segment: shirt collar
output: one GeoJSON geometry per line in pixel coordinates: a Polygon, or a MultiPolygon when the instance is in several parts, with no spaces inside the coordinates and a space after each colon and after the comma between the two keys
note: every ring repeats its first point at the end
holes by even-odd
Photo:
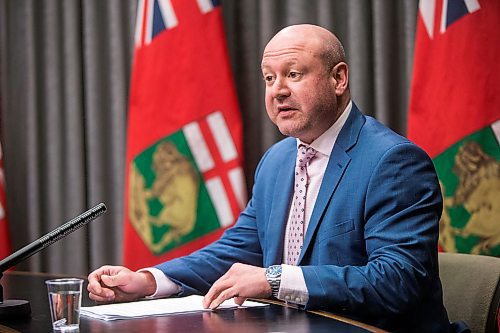
{"type": "Polygon", "coordinates": [[[301,144],[312,147],[318,152],[329,157],[337,138],[349,115],[352,108],[352,101],[349,102],[345,109],[335,123],[320,136],[309,145],[305,143],[303,143],[300,139],[296,139],[297,143],[297,147],[301,144]]]}

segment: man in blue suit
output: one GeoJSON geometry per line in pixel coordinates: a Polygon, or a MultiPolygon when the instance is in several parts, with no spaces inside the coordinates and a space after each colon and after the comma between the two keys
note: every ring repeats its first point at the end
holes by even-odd
{"type": "Polygon", "coordinates": [[[133,272],[123,267],[103,266],[89,275],[89,297],[99,302],[128,301],[147,296],[205,294],[204,307],[215,308],[226,299],[233,298],[240,304],[248,297],[263,298],[272,296],[298,305],[306,309],[320,309],[339,313],[392,331],[417,332],[450,332],[450,325],[442,300],[442,290],[438,272],[437,251],[438,223],[442,208],[442,199],[436,174],[431,160],[421,149],[373,119],[362,114],[351,100],[348,84],[348,67],[342,45],[332,33],[318,26],[298,25],[282,29],[265,47],[262,62],[262,72],[266,87],[265,103],[268,115],[282,133],[289,137],[272,146],[265,154],[258,166],[251,200],[236,222],[218,241],[190,255],[163,263],[154,268],[133,272]]]}

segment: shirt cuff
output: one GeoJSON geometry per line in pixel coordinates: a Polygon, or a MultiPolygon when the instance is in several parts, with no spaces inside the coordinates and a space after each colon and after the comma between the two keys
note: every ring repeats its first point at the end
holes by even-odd
{"type": "Polygon", "coordinates": [[[137,272],[150,272],[153,276],[156,282],[156,290],[154,294],[144,297],[149,299],[154,298],[158,298],[171,296],[177,294],[181,291],[181,287],[175,283],[169,278],[160,270],[151,266],[150,268],[146,268],[138,270],[137,272]]]}
{"type": "Polygon", "coordinates": [[[289,302],[301,305],[306,305],[308,301],[309,296],[303,273],[301,267],[297,266],[282,264],[282,272],[280,286],[277,298],[286,302],[289,302]]]}

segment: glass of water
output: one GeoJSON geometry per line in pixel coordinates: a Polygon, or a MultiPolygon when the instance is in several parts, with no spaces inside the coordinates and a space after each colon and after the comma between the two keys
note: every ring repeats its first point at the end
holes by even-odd
{"type": "Polygon", "coordinates": [[[63,278],[59,279],[47,280],[46,283],[48,290],[48,296],[53,328],[54,332],[76,332],[79,330],[80,314],[81,300],[83,279],[71,278],[63,278]]]}

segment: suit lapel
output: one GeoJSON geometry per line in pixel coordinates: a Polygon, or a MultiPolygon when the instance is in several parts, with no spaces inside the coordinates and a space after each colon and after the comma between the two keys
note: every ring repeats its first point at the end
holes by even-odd
{"type": "Polygon", "coordinates": [[[342,176],[350,161],[350,157],[342,149],[335,145],[332,151],[328,165],[319,191],[307,229],[302,250],[298,264],[300,263],[311,242],[313,235],[319,224],[322,216],[342,176]]]}
{"type": "Polygon", "coordinates": [[[299,258],[298,265],[300,265],[303,257],[310,245],[314,234],[320,223],[322,217],[343,175],[351,160],[351,158],[347,153],[355,144],[359,135],[361,128],[366,120],[353,102],[353,104],[351,112],[339,135],[333,148],[331,154],[313,210],[307,229],[301,254],[299,258]]]}
{"type": "Polygon", "coordinates": [[[286,158],[286,156],[296,156],[297,149],[295,147],[284,154],[285,157],[283,163],[277,167],[279,168],[274,189],[273,202],[268,222],[266,242],[268,251],[266,251],[268,256],[265,265],[280,264],[282,261],[284,242],[284,236],[286,224],[289,213],[291,197],[291,193],[293,188],[294,178],[295,158],[286,158]]]}

